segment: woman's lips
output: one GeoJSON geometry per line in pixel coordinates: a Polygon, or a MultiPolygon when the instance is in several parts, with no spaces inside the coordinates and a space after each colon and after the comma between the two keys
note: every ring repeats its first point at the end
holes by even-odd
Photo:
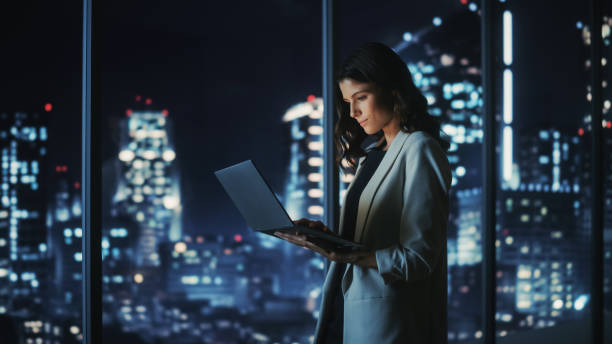
{"type": "Polygon", "coordinates": [[[360,122],[358,123],[361,125],[362,125],[368,120],[366,119],[360,122]]]}

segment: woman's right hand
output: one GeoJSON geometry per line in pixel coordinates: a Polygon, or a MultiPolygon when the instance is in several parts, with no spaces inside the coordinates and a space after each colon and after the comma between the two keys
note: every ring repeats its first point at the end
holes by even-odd
{"type": "Polygon", "coordinates": [[[302,218],[295,221],[294,222],[295,225],[303,226],[324,231],[330,231],[330,230],[323,222],[319,221],[313,221],[308,219],[302,218]]]}
{"type": "MultiPolygon", "coordinates": [[[[308,248],[313,249],[313,247],[308,247],[308,244],[313,244],[309,241],[312,239],[296,230],[295,232],[275,232],[274,235],[295,245],[300,246],[304,248],[308,248]]],[[[323,231],[329,231],[331,230],[320,221],[313,221],[305,218],[301,218],[301,219],[294,221],[294,225],[299,226],[306,227],[323,231]]]]}

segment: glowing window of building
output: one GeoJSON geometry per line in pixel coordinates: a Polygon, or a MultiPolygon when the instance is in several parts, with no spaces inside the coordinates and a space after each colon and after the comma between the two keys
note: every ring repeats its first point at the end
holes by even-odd
{"type": "Polygon", "coordinates": [[[323,195],[323,191],[320,189],[312,189],[308,190],[308,196],[312,198],[321,198],[323,195]]]}
{"type": "Polygon", "coordinates": [[[319,141],[311,141],[313,142],[309,142],[308,147],[311,150],[315,151],[319,151],[323,149],[323,143],[319,141]]]}
{"type": "Polygon", "coordinates": [[[319,157],[312,157],[308,159],[308,164],[311,166],[322,166],[323,164],[323,159],[319,157]]]}
{"type": "Polygon", "coordinates": [[[322,181],[322,174],[318,173],[312,173],[308,174],[308,177],[307,177],[310,182],[318,182],[322,181]]]}
{"type": "Polygon", "coordinates": [[[312,135],[321,135],[323,132],[323,127],[321,126],[316,125],[314,126],[310,126],[308,129],[308,133],[312,135]]]}
{"type": "Polygon", "coordinates": [[[308,208],[308,213],[312,215],[323,215],[324,211],[323,207],[322,206],[314,205],[309,207],[308,208]]]}

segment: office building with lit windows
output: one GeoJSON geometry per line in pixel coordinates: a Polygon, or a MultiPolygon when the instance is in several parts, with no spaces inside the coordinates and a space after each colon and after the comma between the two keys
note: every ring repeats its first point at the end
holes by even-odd
{"type": "Polygon", "coordinates": [[[0,113],[0,150],[1,162],[0,213],[0,314],[8,313],[23,314],[40,314],[45,295],[48,289],[46,284],[48,271],[48,250],[45,226],[46,198],[46,185],[42,180],[46,165],[47,131],[45,114],[15,112],[17,113],[0,113]]]}
{"type": "Polygon", "coordinates": [[[500,190],[499,214],[501,226],[498,230],[496,244],[500,260],[506,268],[498,271],[498,279],[504,283],[497,290],[499,299],[507,300],[504,296],[509,293],[514,295],[514,303],[506,302],[499,304],[497,318],[500,329],[509,331],[526,327],[540,328],[552,326],[562,321],[580,318],[589,298],[587,248],[589,239],[583,190],[582,170],[584,165],[583,143],[577,135],[557,129],[534,131],[524,130],[516,141],[518,169],[514,169],[516,185],[500,190]]]}
{"type": "Polygon", "coordinates": [[[210,236],[199,236],[193,239],[189,237],[184,240],[165,246],[166,250],[163,254],[165,260],[164,264],[166,289],[169,295],[175,296],[180,295],[182,299],[197,301],[207,300],[210,307],[232,307],[246,312],[249,306],[248,299],[248,277],[246,272],[248,257],[242,244],[236,241],[228,243],[218,237],[210,236]]]}
{"type": "MultiPolygon", "coordinates": [[[[289,163],[283,200],[285,208],[292,219],[306,218],[313,220],[323,220],[323,202],[324,198],[323,171],[323,103],[322,99],[309,94],[306,102],[297,103],[286,111],[282,118],[283,122],[287,124],[290,137],[288,144],[289,148],[289,163]]],[[[314,253],[294,249],[291,244],[274,239],[267,239],[277,241],[281,246],[284,262],[280,268],[282,272],[280,278],[280,292],[283,296],[306,297],[314,287],[306,283],[310,275],[308,271],[293,268],[293,266],[309,266],[310,260],[316,259],[314,253]]],[[[352,175],[343,175],[342,179],[345,183],[349,181],[352,175]]],[[[314,279],[319,281],[323,273],[321,270],[314,279]]]]}
{"type": "Polygon", "coordinates": [[[168,241],[176,241],[181,235],[181,207],[178,170],[175,160],[172,123],[166,110],[160,111],[133,111],[129,108],[126,112],[127,117],[121,121],[121,137],[119,157],[121,164],[120,180],[113,201],[113,206],[117,213],[128,214],[138,223],[139,235],[136,251],[136,262],[138,266],[159,266],[160,259],[158,249],[159,244],[168,241]]]}
{"type": "Polygon", "coordinates": [[[82,290],[82,239],[83,235],[81,219],[82,212],[81,203],[81,188],[80,181],[70,182],[72,175],[68,170],[68,165],[57,165],[55,169],[56,181],[47,213],[47,224],[48,232],[47,237],[49,255],[52,261],[50,285],[51,293],[49,312],[54,317],[72,320],[75,325],[80,323],[82,290]]]}
{"type": "Polygon", "coordinates": [[[283,115],[282,119],[289,127],[290,136],[289,151],[290,149],[288,174],[284,194],[285,206],[289,215],[292,219],[307,218],[315,220],[323,219],[323,142],[322,138],[323,130],[323,104],[322,99],[311,95],[306,102],[302,102],[294,105],[283,115]]]}

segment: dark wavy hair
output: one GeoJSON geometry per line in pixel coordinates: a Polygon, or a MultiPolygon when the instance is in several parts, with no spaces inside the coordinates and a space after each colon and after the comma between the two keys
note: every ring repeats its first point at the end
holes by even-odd
{"type": "MultiPolygon", "coordinates": [[[[351,168],[356,168],[358,158],[367,155],[362,145],[368,136],[363,129],[350,115],[350,105],[344,101],[338,83],[345,79],[352,79],[356,81],[371,84],[376,96],[377,105],[400,117],[400,129],[406,132],[412,129],[426,132],[438,141],[443,150],[447,151],[450,145],[448,141],[440,136],[440,122],[428,113],[427,106],[427,100],[415,85],[405,62],[389,47],[381,43],[371,42],[365,44],[352,52],[339,69],[335,78],[336,84],[335,90],[336,94],[335,101],[338,120],[335,126],[334,137],[336,148],[338,152],[336,162],[342,167],[341,161],[346,160],[351,168]]],[[[374,135],[376,139],[382,140],[385,134],[381,131],[374,135]]]]}

